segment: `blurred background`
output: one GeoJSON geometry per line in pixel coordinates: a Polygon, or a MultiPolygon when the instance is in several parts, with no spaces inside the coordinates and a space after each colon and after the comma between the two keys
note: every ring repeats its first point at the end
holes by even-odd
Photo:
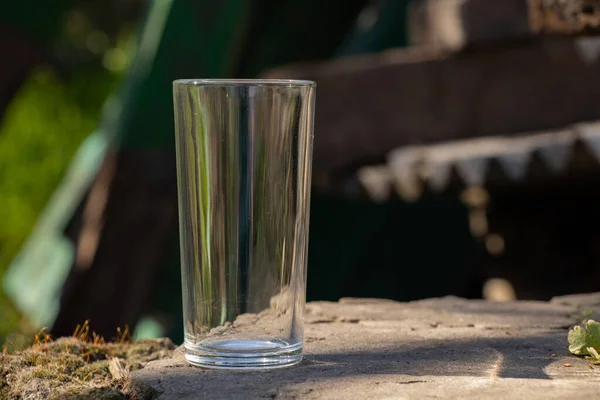
{"type": "Polygon", "coordinates": [[[599,0],[226,0],[56,0],[9,0],[0,11],[0,272],[4,286],[0,298],[0,343],[16,349],[36,330],[48,326],[54,335],[71,335],[76,325],[90,319],[92,329],[110,339],[119,327],[129,326],[137,337],[170,336],[176,343],[182,340],[181,304],[171,81],[178,78],[275,78],[315,80],[318,84],[307,300],[336,300],[342,297],[382,297],[405,301],[448,295],[503,301],[518,299],[546,300],[556,295],[600,290],[600,188],[600,83],[599,0]]]}

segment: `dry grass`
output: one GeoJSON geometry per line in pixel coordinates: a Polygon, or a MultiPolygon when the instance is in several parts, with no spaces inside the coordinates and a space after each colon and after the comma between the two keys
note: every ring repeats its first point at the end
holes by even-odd
{"type": "Polygon", "coordinates": [[[128,373],[141,368],[150,361],[170,356],[175,347],[169,339],[145,340],[131,343],[129,329],[118,330],[116,338],[110,342],[90,331],[88,322],[76,328],[73,336],[54,340],[44,329],[35,335],[33,345],[22,351],[12,354],[5,350],[0,355],[0,399],[125,399],[129,398],[123,390],[128,373]]]}

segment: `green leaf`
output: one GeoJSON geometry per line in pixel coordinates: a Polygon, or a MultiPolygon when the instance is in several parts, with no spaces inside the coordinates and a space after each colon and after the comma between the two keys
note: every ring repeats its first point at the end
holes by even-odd
{"type": "Polygon", "coordinates": [[[598,352],[595,348],[591,347],[588,347],[587,350],[589,352],[590,356],[587,356],[586,359],[592,363],[597,365],[600,364],[600,356],[598,352]]]}
{"type": "MultiPolygon", "coordinates": [[[[600,351],[600,323],[593,320],[588,320],[583,327],[581,326],[576,326],[568,333],[569,349],[570,352],[576,355],[582,355],[589,356],[593,358],[598,354],[597,351],[600,351]],[[594,350],[594,353],[590,353],[590,348],[594,350]]],[[[600,363],[600,358],[597,359],[600,363]]]]}

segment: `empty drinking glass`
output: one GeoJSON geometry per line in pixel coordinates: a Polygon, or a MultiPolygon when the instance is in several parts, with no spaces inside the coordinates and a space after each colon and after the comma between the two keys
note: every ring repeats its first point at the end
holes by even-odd
{"type": "Polygon", "coordinates": [[[305,302],[315,84],[309,81],[277,80],[176,80],[174,84],[174,94],[182,274],[186,358],[192,365],[230,369],[257,369],[283,367],[301,362],[303,342],[303,315],[305,302]]]}

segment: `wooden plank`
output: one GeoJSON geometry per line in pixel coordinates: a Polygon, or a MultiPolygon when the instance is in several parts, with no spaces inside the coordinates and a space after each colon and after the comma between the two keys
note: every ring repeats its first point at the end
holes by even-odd
{"type": "Polygon", "coordinates": [[[522,132],[558,129],[573,123],[600,119],[600,84],[597,78],[600,74],[600,63],[592,58],[582,57],[574,38],[553,38],[492,51],[447,56],[440,52],[418,49],[411,49],[314,64],[293,65],[268,72],[267,77],[314,79],[317,83],[317,110],[315,118],[315,140],[314,161],[315,183],[319,184],[323,174],[335,174],[382,161],[390,150],[403,146],[492,135],[516,135],[522,132]]]}
{"type": "Polygon", "coordinates": [[[412,45],[434,46],[451,50],[457,50],[470,45],[506,40],[524,38],[548,34],[582,34],[597,33],[600,26],[600,0],[417,0],[409,9],[409,34],[412,45]]]}

